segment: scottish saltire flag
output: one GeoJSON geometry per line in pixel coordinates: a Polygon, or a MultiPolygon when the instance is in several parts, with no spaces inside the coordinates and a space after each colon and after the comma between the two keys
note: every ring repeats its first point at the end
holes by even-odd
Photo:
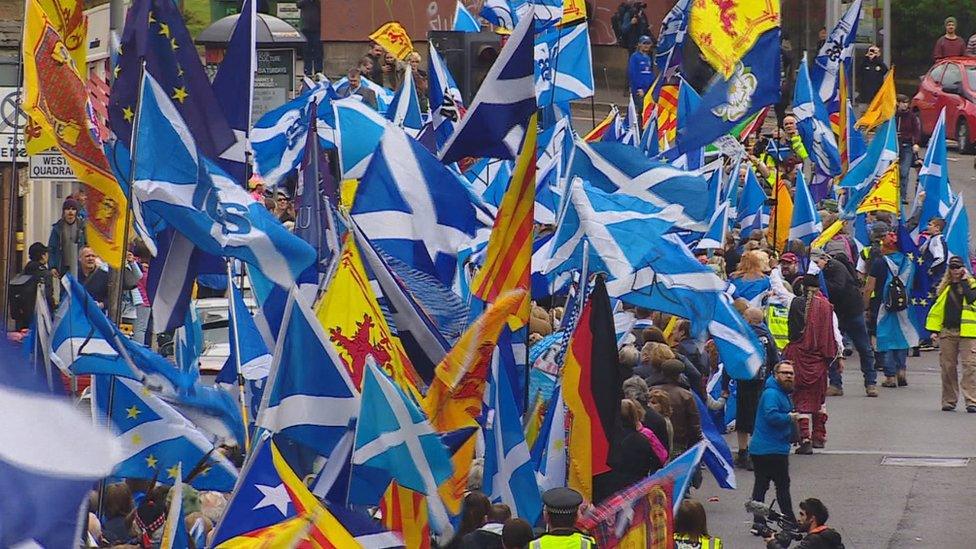
{"type": "Polygon", "coordinates": [[[532,450],[533,459],[536,464],[539,491],[544,492],[552,488],[565,486],[567,481],[566,412],[562,392],[561,384],[555,388],[535,445],[532,450]]]}
{"type": "MultiPolygon", "coordinates": [[[[689,170],[699,170],[704,163],[705,146],[690,147],[685,150],[680,149],[678,145],[683,128],[688,128],[693,116],[700,106],[702,97],[684,78],[679,77],[677,100],[675,114],[676,121],[675,126],[675,145],[661,154],[662,158],[669,159],[677,167],[689,170]]],[[[685,130],[685,134],[692,130],[685,130]]]]}
{"type": "MultiPolygon", "coordinates": [[[[910,308],[895,312],[882,305],[878,313],[875,351],[907,350],[920,344],[918,331],[911,319],[911,312],[910,308]]],[[[881,292],[881,303],[885,303],[891,290],[892,277],[898,276],[905,288],[912,288],[916,269],[916,260],[922,259],[918,249],[904,225],[899,222],[898,233],[898,251],[886,254],[883,257],[888,269],[885,279],[876,281],[876,292],[881,292]]]]}
{"type": "Polygon", "coordinates": [[[254,155],[254,169],[263,179],[267,187],[274,187],[299,165],[303,157],[306,132],[309,126],[310,106],[314,101],[318,106],[317,113],[319,118],[317,126],[318,134],[324,145],[330,148],[337,142],[335,116],[330,104],[335,95],[327,82],[320,82],[313,88],[281,106],[264,114],[254,125],[250,135],[250,140],[254,155]]]}
{"type": "Polygon", "coordinates": [[[367,237],[379,248],[409,266],[435,277],[444,285],[451,286],[457,270],[457,252],[475,236],[476,214],[469,194],[457,177],[419,144],[395,127],[388,127],[357,189],[357,195],[350,213],[367,237]]]}
{"type": "Polygon", "coordinates": [[[737,221],[744,233],[754,229],[763,229],[768,226],[769,218],[769,212],[767,204],[768,197],[758,180],[752,167],[748,166],[747,172],[736,210],[737,210],[737,221]]]}
{"type": "Polygon", "coordinates": [[[491,379],[489,403],[491,407],[484,433],[485,438],[484,487],[491,500],[509,505],[513,511],[513,515],[535,524],[541,516],[542,508],[541,494],[536,478],[534,465],[525,438],[511,381],[508,374],[500,368],[497,355],[500,351],[496,349],[491,368],[491,379]]]}
{"type": "MultiPolygon", "coordinates": [[[[444,538],[450,538],[453,530],[447,510],[438,492],[438,486],[452,476],[453,470],[449,453],[417,405],[380,371],[372,357],[368,357],[363,380],[363,391],[356,432],[353,456],[353,475],[373,479],[373,484],[385,488],[393,478],[398,484],[426,495],[432,530],[444,538]]],[[[359,494],[350,494],[352,499],[359,494]]]]}
{"type": "Polygon", "coordinates": [[[970,263],[971,252],[969,222],[967,213],[961,192],[954,199],[946,216],[945,239],[949,257],[956,256],[961,258],[968,272],[972,270],[970,263]]]}
{"type": "Polygon", "coordinates": [[[841,187],[861,189],[868,188],[885,172],[892,162],[896,161],[898,157],[898,151],[896,121],[893,117],[879,126],[862,160],[852,167],[837,185],[841,187]]]}
{"type": "Polygon", "coordinates": [[[622,123],[623,131],[620,141],[622,144],[638,147],[641,138],[640,125],[640,120],[638,116],[633,96],[631,96],[629,102],[626,116],[622,123]]]}
{"type": "Polygon", "coordinates": [[[810,75],[817,94],[830,113],[836,112],[842,107],[838,101],[839,72],[842,64],[849,75],[854,43],[856,39],[862,1],[855,0],[848,8],[845,14],[835,25],[815,59],[810,75]]]}
{"type": "Polygon", "coordinates": [[[586,23],[564,27],[555,27],[536,35],[534,48],[535,70],[535,87],[538,106],[544,107],[590,97],[595,93],[590,40],[586,23]]]}
{"type": "Polygon", "coordinates": [[[182,233],[169,228],[156,235],[157,253],[150,262],[147,290],[152,305],[153,331],[157,333],[175,330],[183,321],[187,313],[192,296],[192,288],[198,276],[204,274],[218,274],[226,271],[224,259],[207,253],[200,249],[182,233]]]}
{"type": "Polygon", "coordinates": [[[442,148],[454,131],[463,114],[464,102],[458,87],[446,64],[434,46],[429,41],[429,103],[431,111],[431,120],[436,139],[437,150],[442,148]]]}
{"type": "Polygon", "coordinates": [[[162,530],[162,534],[159,549],[180,549],[189,546],[189,535],[186,528],[183,504],[184,493],[183,486],[183,468],[181,463],[177,463],[174,485],[169,494],[170,502],[166,512],[166,518],[162,530]]]}
{"type": "Polygon", "coordinates": [[[464,117],[454,132],[441,149],[440,156],[442,163],[454,162],[466,156],[514,159],[522,142],[529,117],[537,110],[534,81],[534,61],[533,18],[524,18],[516,27],[488,72],[464,117]]]}
{"type": "Polygon", "coordinates": [[[5,496],[0,499],[0,545],[7,547],[76,547],[87,524],[79,512],[87,501],[94,483],[109,474],[121,457],[121,449],[112,432],[91,423],[91,418],[79,412],[70,400],[51,394],[44,381],[26,367],[20,352],[4,342],[0,347],[0,412],[8,423],[0,432],[0,488],[5,496]]]}
{"type": "Polygon", "coordinates": [[[355,179],[362,178],[369,163],[389,122],[373,109],[355,97],[333,101],[333,105],[336,115],[336,122],[339,135],[338,146],[341,171],[343,179],[355,179]]]}
{"type": "Polygon", "coordinates": [[[140,382],[120,377],[99,375],[92,378],[92,415],[103,421],[109,421],[119,434],[118,439],[124,453],[111,475],[122,478],[155,479],[160,483],[173,485],[178,473],[178,467],[182,464],[184,481],[193,473],[198,473],[188,482],[197,490],[213,490],[225,492],[233,489],[237,476],[236,468],[219,452],[215,451],[215,445],[181,414],[150,392],[140,382]],[[114,387],[111,411],[108,405],[112,383],[114,387]]]}
{"type": "Polygon", "coordinates": [[[913,233],[917,235],[920,228],[924,228],[933,217],[941,217],[945,219],[953,199],[953,194],[949,186],[945,121],[945,109],[943,108],[936,123],[926,151],[922,167],[919,171],[916,197],[911,211],[921,208],[918,227],[913,233]],[[925,192],[923,201],[919,203],[918,193],[925,192]]]}
{"type": "Polygon", "coordinates": [[[216,159],[217,163],[241,185],[246,187],[246,152],[247,136],[250,131],[254,83],[254,75],[257,70],[256,41],[256,25],[257,15],[254,0],[245,0],[223,58],[211,85],[215,96],[219,98],[219,104],[236,138],[236,142],[216,159]]]}
{"type": "MultiPolygon", "coordinates": [[[[765,106],[776,103],[780,98],[780,32],[777,28],[763,34],[749,52],[743,58],[729,79],[718,78],[703,94],[700,101],[691,113],[683,120],[680,107],[678,121],[679,125],[676,142],[671,152],[665,151],[664,156],[674,158],[681,154],[689,154],[731,131],[734,127],[765,106]]],[[[679,105],[686,90],[691,88],[683,83],[679,98],[679,105]]]]}
{"type": "Polygon", "coordinates": [[[349,374],[310,307],[296,290],[292,288],[285,306],[283,319],[256,424],[274,433],[281,433],[325,455],[329,454],[357,413],[359,404],[358,395],[349,374]]]}
{"type": "Polygon", "coordinates": [[[808,245],[822,232],[823,228],[819,213],[811,195],[810,190],[802,173],[798,171],[796,175],[795,190],[791,223],[788,240],[796,240],[808,245]]]}
{"type": "Polygon", "coordinates": [[[327,190],[336,188],[326,155],[321,154],[320,145],[316,132],[317,119],[316,114],[318,106],[312,103],[310,114],[310,127],[306,135],[305,150],[298,173],[294,199],[296,219],[293,230],[294,234],[309,244],[316,250],[317,260],[316,264],[318,272],[325,272],[328,268],[329,261],[339,251],[337,225],[328,198],[331,193],[327,190]]]}
{"type": "Polygon", "coordinates": [[[555,224],[559,206],[562,200],[561,189],[567,152],[572,150],[572,142],[573,136],[569,116],[559,119],[553,126],[541,132],[538,139],[538,150],[536,178],[536,194],[534,216],[536,222],[546,224],[555,224]]]}
{"type": "Polygon", "coordinates": [[[722,488],[733,490],[737,487],[733,464],[733,458],[730,448],[713,421],[711,412],[698,394],[692,391],[701,421],[701,428],[705,450],[703,456],[703,460],[711,473],[722,488]]]}
{"type": "Polygon", "coordinates": [[[820,98],[815,92],[810,80],[806,57],[802,57],[794,89],[793,102],[793,112],[797,121],[797,128],[804,144],[811,156],[815,167],[819,173],[829,176],[835,176],[841,174],[841,164],[837,144],[828,116],[828,112],[820,98]]]}
{"type": "Polygon", "coordinates": [[[480,158],[471,165],[467,171],[463,174],[470,184],[473,192],[483,200],[485,204],[496,211],[499,206],[512,176],[514,162],[510,160],[498,160],[487,158],[480,158]]]}
{"type": "Polygon", "coordinates": [[[657,157],[660,152],[660,145],[658,125],[658,111],[656,106],[650,109],[650,114],[644,122],[644,128],[641,135],[639,147],[649,159],[657,157]]]}
{"type": "Polygon", "coordinates": [[[168,97],[152,77],[146,74],[140,112],[139,138],[144,145],[135,150],[134,192],[146,207],[153,210],[207,253],[234,257],[252,265],[283,287],[290,287],[303,271],[315,262],[315,251],[307,244],[287,231],[267,210],[202,154],[190,136],[187,127],[168,97]],[[159,150],[167,151],[166,155],[157,154],[159,150]]]}
{"type": "MultiPolygon", "coordinates": [[[[360,79],[361,85],[369,89],[375,93],[377,102],[377,112],[382,115],[386,113],[394,97],[394,91],[387,88],[378,83],[376,83],[361,75],[360,79]]],[[[344,77],[331,84],[333,90],[337,95],[341,96],[348,87],[348,77],[344,77]]]]}
{"type": "Polygon", "coordinates": [[[516,20],[513,10],[508,0],[485,0],[482,5],[479,15],[495,26],[510,29],[514,29],[516,20]]]}
{"type": "Polygon", "coordinates": [[[660,75],[656,82],[655,93],[655,99],[660,90],[659,86],[668,82],[678,66],[680,66],[682,59],[681,55],[684,41],[687,33],[690,12],[691,0],[678,0],[662,20],[660,33],[654,56],[654,61],[656,68],[656,72],[660,75]]]}
{"type": "Polygon", "coordinates": [[[386,113],[386,118],[399,127],[403,128],[406,133],[412,137],[417,137],[423,126],[423,119],[412,71],[411,65],[407,64],[401,86],[394,96],[386,113]]]}
{"type": "Polygon", "coordinates": [[[240,401],[237,362],[240,356],[240,373],[244,379],[245,393],[243,401],[247,407],[250,424],[255,421],[272,361],[272,357],[244,301],[239,289],[232,284],[231,289],[234,306],[228,324],[230,353],[223,367],[214,380],[215,385],[227,391],[240,401]]]}
{"type": "Polygon", "coordinates": [[[724,247],[726,235],[729,229],[730,209],[730,202],[724,201],[716,210],[711,220],[710,227],[699,242],[695,246],[696,249],[716,249],[724,247]]]}
{"type": "Polygon", "coordinates": [[[461,0],[457,0],[453,28],[452,30],[464,32],[480,32],[481,28],[479,24],[472,14],[468,11],[461,0]]]}
{"type": "Polygon", "coordinates": [[[567,176],[571,180],[577,177],[608,193],[618,193],[633,196],[662,209],[674,204],[680,208],[667,210],[676,228],[696,232],[707,232],[714,209],[714,201],[700,199],[718,189],[711,189],[709,182],[699,175],[648,158],[637,148],[617,143],[587,143],[577,139],[574,155],[567,176]]]}
{"type": "Polygon", "coordinates": [[[199,365],[198,360],[203,350],[203,337],[202,328],[197,311],[195,307],[188,307],[185,324],[176,330],[174,336],[176,365],[183,372],[195,380],[199,375],[199,365]]]}

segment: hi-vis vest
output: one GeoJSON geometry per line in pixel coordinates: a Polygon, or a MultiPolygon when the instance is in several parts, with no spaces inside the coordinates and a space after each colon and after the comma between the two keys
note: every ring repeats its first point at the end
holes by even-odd
{"type": "MultiPolygon", "coordinates": [[[[926,319],[926,330],[937,333],[942,331],[944,322],[945,308],[948,294],[951,286],[947,285],[940,293],[935,303],[932,307],[926,319]]],[[[976,338],[976,304],[970,303],[966,303],[965,296],[963,300],[960,324],[960,337],[976,338]]],[[[969,283],[971,287],[976,287],[976,280],[970,279],[969,283]]]]}
{"type": "Polygon", "coordinates": [[[716,538],[702,537],[697,540],[691,540],[688,536],[680,534],[676,534],[674,535],[676,549],[692,548],[709,549],[723,549],[723,544],[721,538],[716,538]]]}
{"type": "Polygon", "coordinates": [[[789,342],[788,322],[789,308],[771,304],[767,308],[766,319],[768,327],[774,338],[776,346],[781,352],[789,342]]]}
{"type": "Polygon", "coordinates": [[[596,547],[595,539],[582,533],[576,532],[568,535],[559,535],[547,534],[533,541],[529,545],[529,549],[592,549],[596,547]]]}

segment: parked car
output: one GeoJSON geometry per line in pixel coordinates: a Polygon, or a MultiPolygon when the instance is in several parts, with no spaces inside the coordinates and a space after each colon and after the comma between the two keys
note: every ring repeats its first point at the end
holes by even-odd
{"type": "Polygon", "coordinates": [[[955,139],[959,152],[970,153],[974,142],[972,133],[976,126],[976,58],[968,57],[954,57],[939,60],[920,80],[919,90],[912,99],[912,108],[918,115],[921,121],[923,140],[927,140],[931,136],[942,108],[946,110],[946,135],[948,139],[955,139]]]}

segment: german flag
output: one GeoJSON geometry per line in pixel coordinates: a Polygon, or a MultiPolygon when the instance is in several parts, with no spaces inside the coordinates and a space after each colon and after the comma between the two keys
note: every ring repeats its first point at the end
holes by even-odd
{"type": "MultiPolygon", "coordinates": [[[[567,412],[568,438],[567,442],[569,461],[568,474],[570,487],[580,492],[587,501],[594,501],[594,478],[610,470],[607,462],[614,428],[618,420],[623,381],[618,370],[616,341],[611,307],[604,280],[598,275],[568,345],[563,372],[563,391],[567,412]]],[[[597,497],[609,495],[597,493],[597,497]]]]}
{"type": "Polygon", "coordinates": [[[400,533],[407,547],[421,549],[431,549],[431,537],[426,499],[423,494],[400,486],[394,481],[388,488],[380,502],[380,508],[382,515],[382,523],[385,528],[391,531],[400,533]]]}
{"type": "Polygon", "coordinates": [[[675,141],[677,128],[677,118],[678,86],[670,84],[662,86],[657,104],[658,110],[658,116],[659,132],[661,139],[662,151],[675,141]]]}

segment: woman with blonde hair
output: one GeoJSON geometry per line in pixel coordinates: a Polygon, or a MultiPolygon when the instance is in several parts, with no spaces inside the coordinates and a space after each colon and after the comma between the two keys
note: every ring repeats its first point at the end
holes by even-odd
{"type": "Polygon", "coordinates": [[[766,297],[769,293],[771,288],[770,279],[767,273],[770,269],[768,254],[759,250],[752,250],[743,254],[737,266],[737,270],[729,277],[729,282],[733,287],[733,298],[742,298],[747,300],[751,306],[762,307],[766,297]]]}
{"type": "Polygon", "coordinates": [[[659,414],[665,418],[666,422],[668,436],[667,437],[666,445],[671,453],[671,458],[675,457],[673,450],[674,430],[670,419],[673,412],[670,399],[667,392],[661,389],[650,389],[648,396],[649,405],[659,414]]]}

